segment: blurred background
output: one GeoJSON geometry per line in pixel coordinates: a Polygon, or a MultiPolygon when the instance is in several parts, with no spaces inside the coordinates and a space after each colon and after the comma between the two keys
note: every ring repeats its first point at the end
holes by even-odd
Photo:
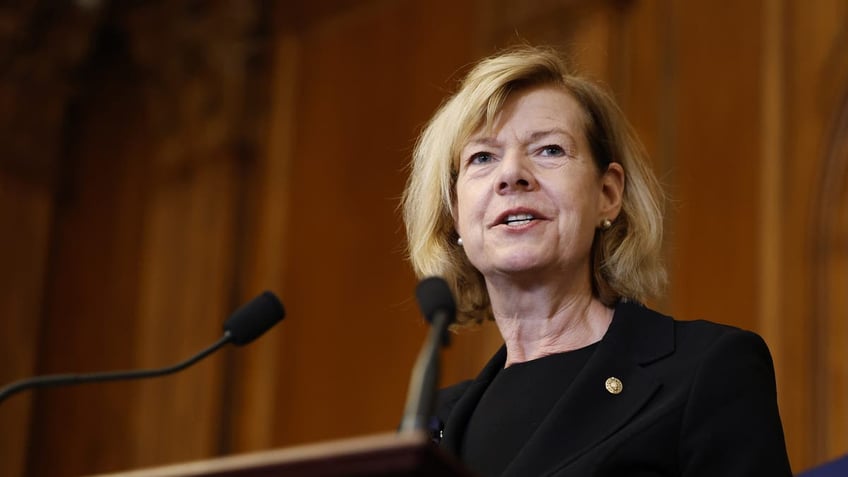
{"type": "MultiPolygon", "coordinates": [[[[652,306],[683,319],[704,318],[758,331],[769,344],[776,366],[780,408],[795,472],[848,452],[848,4],[843,0],[527,0],[333,0],[243,1],[17,0],[0,5],[0,384],[36,374],[165,366],[184,359],[219,338],[223,319],[241,303],[267,288],[277,292],[288,308],[286,320],[247,348],[230,348],[182,373],[152,381],[99,384],[23,393],[0,405],[0,475],[71,476],[143,467],[388,431],[398,426],[411,368],[426,331],[412,296],[416,281],[404,256],[404,233],[397,207],[416,134],[474,60],[520,41],[554,45],[569,55],[578,69],[608,86],[643,139],[668,194],[666,257],[672,285],[652,306]]],[[[494,328],[459,334],[444,360],[443,383],[472,378],[500,343],[494,328]]]]}

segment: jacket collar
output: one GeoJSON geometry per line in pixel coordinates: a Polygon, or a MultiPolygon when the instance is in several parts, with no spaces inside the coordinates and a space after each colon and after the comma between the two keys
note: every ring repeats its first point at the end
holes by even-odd
{"type": "MultiPolygon", "coordinates": [[[[565,466],[623,426],[662,385],[643,366],[674,352],[674,332],[672,319],[650,310],[637,303],[622,302],[617,305],[609,328],[590,359],[536,431],[506,469],[503,476],[539,475],[565,466]],[[619,395],[607,391],[605,384],[608,378],[616,378],[624,385],[619,395]]],[[[506,349],[502,346],[468,388],[451,413],[446,423],[442,446],[458,456],[465,429],[477,404],[488,386],[505,364],[506,349]]]]}

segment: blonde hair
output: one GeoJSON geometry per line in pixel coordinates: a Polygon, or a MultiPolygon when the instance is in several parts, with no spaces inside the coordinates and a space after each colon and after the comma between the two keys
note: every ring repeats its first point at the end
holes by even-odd
{"type": "Polygon", "coordinates": [[[441,276],[449,283],[457,298],[457,324],[461,326],[493,318],[484,279],[457,244],[454,223],[455,190],[460,151],[471,136],[482,127],[490,127],[511,93],[531,87],[556,85],[560,87],[577,101],[584,111],[584,131],[598,170],[605,171],[610,163],[619,163],[626,174],[621,212],[608,230],[596,231],[591,256],[593,294],[609,307],[620,300],[642,301],[661,292],[666,277],[661,258],[663,198],[658,181],[648,166],[644,148],[611,96],[594,83],[570,72],[560,55],[551,49],[525,46],[511,49],[480,61],[463,80],[458,91],[443,103],[420,135],[413,153],[410,176],[402,199],[402,207],[408,242],[408,251],[414,270],[419,277],[441,276]]]}

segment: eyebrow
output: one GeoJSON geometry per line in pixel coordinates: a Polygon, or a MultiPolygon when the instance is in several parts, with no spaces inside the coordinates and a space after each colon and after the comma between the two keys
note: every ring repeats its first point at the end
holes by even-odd
{"type": "MultiPolygon", "coordinates": [[[[553,128],[546,130],[532,132],[524,142],[525,143],[530,143],[535,142],[545,137],[556,134],[560,134],[564,136],[573,143],[575,140],[573,136],[567,131],[561,128],[553,128]]],[[[464,147],[475,146],[483,146],[494,147],[499,146],[499,141],[490,136],[470,140],[464,147]]]]}
{"type": "Polygon", "coordinates": [[[494,147],[500,144],[495,138],[491,137],[483,137],[481,138],[473,139],[468,141],[463,148],[466,148],[470,146],[485,146],[494,147]]]}
{"type": "Polygon", "coordinates": [[[526,142],[534,142],[540,139],[551,135],[558,134],[565,136],[568,140],[573,142],[574,140],[573,136],[567,131],[561,128],[552,128],[552,129],[541,131],[537,131],[531,134],[526,142]]]}

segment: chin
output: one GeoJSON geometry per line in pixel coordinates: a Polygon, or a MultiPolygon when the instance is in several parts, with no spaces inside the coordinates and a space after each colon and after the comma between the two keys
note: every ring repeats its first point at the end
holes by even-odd
{"type": "Polygon", "coordinates": [[[471,260],[473,265],[485,276],[489,273],[501,275],[521,274],[540,270],[551,267],[556,260],[548,253],[544,250],[534,249],[529,249],[526,247],[517,248],[513,247],[507,250],[502,249],[492,253],[485,253],[480,256],[481,260],[471,260]]]}
{"type": "Polygon", "coordinates": [[[505,274],[520,274],[542,270],[548,262],[528,257],[511,257],[511,259],[502,261],[498,263],[494,266],[498,273],[505,274]]]}

